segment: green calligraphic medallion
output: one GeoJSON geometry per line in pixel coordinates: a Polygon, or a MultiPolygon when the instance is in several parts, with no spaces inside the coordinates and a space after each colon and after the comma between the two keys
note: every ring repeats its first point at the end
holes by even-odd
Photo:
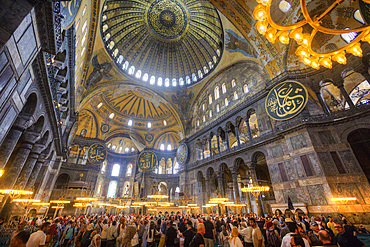
{"type": "Polygon", "coordinates": [[[158,163],[158,159],[156,155],[153,151],[147,150],[143,150],[145,151],[141,152],[138,158],[138,167],[143,171],[149,171],[153,169],[158,163]]]}
{"type": "Polygon", "coordinates": [[[308,94],[305,86],[300,83],[296,81],[284,81],[273,88],[269,93],[266,99],[265,104],[265,108],[268,115],[275,120],[282,121],[290,119],[296,116],[303,110],[307,103],[308,99],[308,94]]]}
{"type": "Polygon", "coordinates": [[[180,165],[184,165],[188,158],[188,149],[187,145],[183,143],[184,144],[180,144],[179,148],[177,149],[177,153],[176,155],[178,164],[180,165]]]}
{"type": "Polygon", "coordinates": [[[104,162],[107,156],[107,151],[104,145],[103,145],[99,143],[93,143],[95,144],[91,145],[88,151],[88,160],[91,164],[98,165],[99,165],[104,162]]]}

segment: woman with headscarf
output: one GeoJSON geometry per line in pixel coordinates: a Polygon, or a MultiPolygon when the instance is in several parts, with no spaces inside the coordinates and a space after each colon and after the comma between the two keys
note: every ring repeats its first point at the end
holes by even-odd
{"type": "Polygon", "coordinates": [[[137,231],[137,230],[136,226],[131,223],[131,224],[126,226],[126,230],[124,235],[122,239],[122,243],[121,247],[131,247],[131,241],[134,237],[137,231]]]}
{"type": "Polygon", "coordinates": [[[91,244],[87,247],[98,247],[102,246],[100,244],[101,240],[100,242],[101,239],[99,234],[98,234],[94,235],[94,236],[91,242],[91,244]]]}
{"type": "Polygon", "coordinates": [[[159,234],[156,229],[154,221],[151,221],[150,224],[147,234],[147,247],[155,247],[155,236],[159,234]]]}

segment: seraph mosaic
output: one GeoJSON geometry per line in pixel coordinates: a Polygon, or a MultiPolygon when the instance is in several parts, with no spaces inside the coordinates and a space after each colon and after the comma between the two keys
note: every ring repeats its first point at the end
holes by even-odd
{"type": "Polygon", "coordinates": [[[230,53],[239,52],[246,56],[251,57],[255,57],[255,53],[253,48],[250,45],[246,39],[240,36],[233,31],[229,29],[225,29],[225,50],[229,51],[230,53]]]}

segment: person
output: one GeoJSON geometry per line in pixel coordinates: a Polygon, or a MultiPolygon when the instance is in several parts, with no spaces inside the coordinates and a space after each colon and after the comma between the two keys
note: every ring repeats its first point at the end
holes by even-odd
{"type": "Polygon", "coordinates": [[[214,245],[215,235],[215,231],[214,224],[210,221],[211,217],[209,216],[207,216],[207,220],[204,222],[205,228],[204,240],[205,242],[205,247],[213,247],[214,245]]]}
{"type": "Polygon", "coordinates": [[[330,228],[333,232],[334,236],[336,236],[338,232],[337,231],[335,228],[335,223],[332,217],[330,216],[328,216],[329,222],[328,220],[327,227],[330,228]]]}
{"type": "Polygon", "coordinates": [[[280,247],[281,241],[278,231],[274,229],[274,226],[272,222],[270,221],[266,223],[266,247],[280,247]]]}
{"type": "Polygon", "coordinates": [[[230,247],[243,247],[243,244],[238,236],[239,236],[239,232],[237,227],[233,227],[231,232],[231,236],[229,242],[230,247]]]}
{"type": "Polygon", "coordinates": [[[337,242],[340,247],[365,247],[365,245],[356,237],[354,233],[351,229],[350,226],[344,224],[342,225],[338,223],[335,223],[335,229],[336,229],[338,233],[336,237],[337,237],[337,242]]]}
{"type": "Polygon", "coordinates": [[[62,243],[63,241],[62,247],[69,247],[73,245],[73,241],[77,231],[75,227],[75,223],[74,221],[70,221],[69,223],[69,227],[65,227],[67,228],[65,229],[62,237],[62,243]]]}
{"type": "Polygon", "coordinates": [[[11,240],[9,247],[26,247],[26,244],[30,237],[30,235],[28,231],[24,231],[24,230],[19,232],[15,235],[13,237],[11,240]]]}
{"type": "MultiPolygon", "coordinates": [[[[108,223],[106,219],[105,221],[104,219],[103,224],[100,236],[100,241],[101,247],[106,247],[107,243],[108,227],[108,223]]],[[[100,227],[99,228],[100,230],[100,227]]]]}
{"type": "Polygon", "coordinates": [[[155,235],[159,234],[155,228],[155,225],[153,221],[151,221],[150,224],[150,226],[148,230],[147,237],[147,246],[150,247],[155,247],[155,235]]]}
{"type": "Polygon", "coordinates": [[[92,240],[90,245],[88,246],[91,247],[101,247],[101,238],[99,234],[95,234],[92,240]]]}
{"type": "Polygon", "coordinates": [[[244,243],[245,247],[253,247],[253,240],[252,235],[253,229],[249,223],[249,222],[245,223],[242,223],[241,226],[241,230],[239,231],[240,235],[242,235],[244,239],[244,243]]]}
{"type": "Polygon", "coordinates": [[[113,221],[110,227],[108,228],[107,233],[107,245],[105,246],[110,247],[115,247],[116,243],[116,239],[118,235],[117,229],[116,226],[116,221],[113,221]]]}
{"type": "Polygon", "coordinates": [[[305,245],[304,239],[301,237],[296,235],[294,236],[290,239],[290,246],[293,247],[304,247],[305,245]]]}
{"type": "MultiPolygon", "coordinates": [[[[291,247],[291,239],[295,236],[300,236],[299,230],[297,224],[294,222],[291,221],[291,219],[288,223],[287,221],[287,225],[290,232],[283,237],[282,240],[281,247],[291,247]]],[[[304,246],[300,246],[303,247],[310,247],[308,240],[301,237],[302,238],[304,242],[304,246]]]]}
{"type": "Polygon", "coordinates": [[[249,222],[253,229],[252,234],[253,246],[256,247],[264,247],[263,236],[261,231],[258,227],[255,219],[250,217],[249,222]]]}
{"type": "Polygon", "coordinates": [[[175,245],[175,239],[177,236],[177,231],[174,229],[173,224],[174,226],[172,219],[169,224],[169,226],[166,233],[166,247],[174,247],[175,245]]]}
{"type": "Polygon", "coordinates": [[[286,235],[290,232],[289,229],[284,220],[281,220],[280,223],[280,237],[282,240],[285,236],[286,235]]]}
{"type": "Polygon", "coordinates": [[[197,231],[198,231],[192,240],[189,245],[191,247],[205,247],[205,242],[203,236],[205,233],[205,227],[203,223],[199,223],[197,226],[197,231]]]}
{"type": "Polygon", "coordinates": [[[332,242],[331,238],[329,234],[326,230],[320,230],[319,232],[319,236],[320,240],[323,244],[323,246],[332,247],[336,247],[337,245],[332,244],[332,242]]]}
{"type": "Polygon", "coordinates": [[[88,247],[90,245],[91,241],[91,235],[93,231],[94,226],[92,223],[88,225],[86,231],[85,230],[81,237],[81,247],[88,247]]]}
{"type": "Polygon", "coordinates": [[[310,240],[312,245],[315,246],[323,246],[323,244],[319,237],[319,226],[316,221],[314,221],[310,223],[312,231],[309,231],[308,233],[308,237],[310,240]]]}
{"type": "Polygon", "coordinates": [[[39,230],[36,232],[31,234],[28,241],[27,242],[26,247],[41,247],[45,246],[46,238],[46,233],[50,228],[50,223],[48,222],[46,222],[41,225],[40,230],[39,230]]]}
{"type": "Polygon", "coordinates": [[[187,228],[182,234],[179,230],[178,232],[179,236],[184,238],[185,239],[184,242],[184,247],[189,247],[189,245],[195,234],[192,227],[192,223],[189,219],[189,221],[187,221],[186,226],[187,228]]]}

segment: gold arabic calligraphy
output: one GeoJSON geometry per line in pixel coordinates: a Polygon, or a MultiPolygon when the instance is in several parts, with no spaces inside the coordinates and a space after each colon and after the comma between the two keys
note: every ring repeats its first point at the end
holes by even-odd
{"type": "Polygon", "coordinates": [[[153,168],[157,162],[157,158],[155,154],[154,153],[145,151],[145,152],[142,153],[139,158],[139,165],[140,169],[145,170],[149,170],[153,168]]]}
{"type": "Polygon", "coordinates": [[[93,144],[90,148],[88,154],[88,158],[90,162],[90,163],[95,164],[101,164],[106,158],[106,152],[105,147],[99,144],[93,144]]]}
{"type": "Polygon", "coordinates": [[[285,120],[293,117],[299,114],[304,107],[306,103],[307,99],[307,93],[305,89],[304,89],[302,85],[295,82],[285,82],[280,86],[276,86],[268,96],[266,104],[266,109],[268,113],[272,118],[280,120],[285,120]]]}

